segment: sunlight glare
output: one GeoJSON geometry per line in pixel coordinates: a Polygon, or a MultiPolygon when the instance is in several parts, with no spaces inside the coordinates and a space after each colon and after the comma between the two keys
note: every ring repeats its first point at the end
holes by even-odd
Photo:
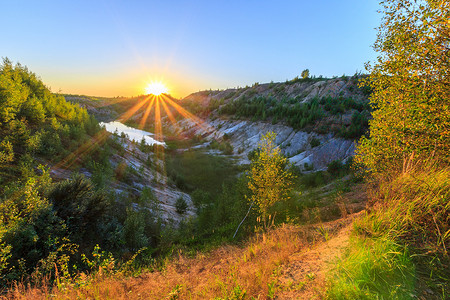
{"type": "Polygon", "coordinates": [[[146,93],[147,94],[151,94],[157,96],[162,95],[160,94],[167,93],[168,91],[168,89],[163,83],[159,82],[151,82],[153,83],[149,83],[145,89],[146,93]]]}

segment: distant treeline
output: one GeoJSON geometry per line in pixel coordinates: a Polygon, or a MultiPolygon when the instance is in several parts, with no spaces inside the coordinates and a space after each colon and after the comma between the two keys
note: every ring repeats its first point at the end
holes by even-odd
{"type": "Polygon", "coordinates": [[[351,98],[340,97],[336,98],[329,97],[315,98],[302,104],[298,98],[283,97],[281,102],[272,97],[265,97],[261,96],[251,98],[244,96],[224,104],[224,99],[216,100],[212,99],[210,106],[218,108],[218,113],[222,115],[231,115],[237,118],[251,118],[252,121],[266,121],[270,120],[273,124],[283,122],[297,130],[304,129],[317,131],[324,134],[330,130],[326,125],[315,126],[319,121],[329,116],[339,116],[350,110],[354,111],[351,119],[351,123],[349,127],[342,125],[337,132],[338,136],[345,138],[358,138],[366,132],[368,127],[368,114],[370,107],[368,103],[364,103],[358,102],[351,98]]]}

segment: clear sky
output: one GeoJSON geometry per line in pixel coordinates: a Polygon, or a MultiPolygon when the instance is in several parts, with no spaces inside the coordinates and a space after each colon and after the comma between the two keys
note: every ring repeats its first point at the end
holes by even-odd
{"type": "Polygon", "coordinates": [[[284,81],[299,75],[303,69],[308,68],[312,75],[339,76],[343,74],[352,75],[357,71],[364,71],[364,63],[377,57],[372,48],[380,20],[378,0],[239,0],[170,0],[162,1],[107,0],[71,1],[67,0],[49,1],[2,1],[0,23],[1,29],[0,56],[25,65],[39,76],[55,92],[103,96],[131,96],[145,93],[144,89],[148,82],[158,80],[164,82],[175,97],[183,97],[198,90],[223,88],[250,85],[256,82],[284,81]]]}

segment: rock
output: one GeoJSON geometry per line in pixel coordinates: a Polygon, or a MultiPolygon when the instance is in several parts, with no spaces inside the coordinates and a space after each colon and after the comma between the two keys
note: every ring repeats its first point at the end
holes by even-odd
{"type": "Polygon", "coordinates": [[[328,164],[334,160],[346,161],[350,157],[354,155],[355,145],[353,141],[335,137],[333,134],[318,134],[313,132],[295,131],[288,126],[263,122],[252,122],[244,120],[237,121],[220,119],[208,120],[209,127],[216,129],[207,132],[192,122],[190,124],[184,123],[186,130],[193,134],[199,134],[204,136],[207,140],[220,139],[226,134],[230,143],[234,150],[234,155],[238,157],[240,164],[249,164],[248,153],[257,148],[262,136],[271,130],[277,134],[276,143],[281,149],[283,154],[289,158],[290,162],[299,167],[304,169],[304,164],[312,165],[314,171],[326,169],[328,164]],[[310,141],[314,138],[320,142],[320,145],[313,148],[310,141]]]}

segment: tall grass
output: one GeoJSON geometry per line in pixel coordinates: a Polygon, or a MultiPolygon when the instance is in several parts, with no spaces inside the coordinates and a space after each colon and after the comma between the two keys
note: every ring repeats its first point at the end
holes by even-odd
{"type": "Polygon", "coordinates": [[[139,277],[128,277],[121,274],[108,274],[100,272],[80,277],[76,283],[67,285],[61,288],[53,287],[53,289],[48,287],[40,289],[19,285],[10,290],[9,294],[5,295],[5,299],[47,299],[51,298],[60,299],[252,299],[266,299],[282,288],[277,286],[274,275],[280,266],[288,262],[291,255],[307,245],[309,240],[317,238],[317,232],[310,228],[301,228],[289,225],[284,225],[266,233],[258,234],[251,238],[244,247],[228,246],[222,247],[209,253],[200,253],[194,258],[187,257],[181,253],[157,267],[153,268],[151,272],[142,273],[139,277]]]}
{"type": "Polygon", "coordinates": [[[414,293],[415,279],[415,268],[407,248],[398,244],[392,239],[387,236],[380,237],[375,239],[366,239],[356,236],[351,239],[350,246],[343,261],[338,262],[335,273],[332,278],[332,283],[328,292],[328,297],[332,299],[410,299],[414,293]]]}
{"type": "Polygon", "coordinates": [[[429,167],[402,175],[390,182],[381,183],[375,196],[375,204],[372,210],[362,218],[354,222],[354,233],[351,246],[343,260],[339,262],[330,279],[328,297],[334,299],[411,299],[415,297],[426,299],[445,299],[449,296],[450,264],[448,251],[450,244],[450,168],[429,167]]]}

